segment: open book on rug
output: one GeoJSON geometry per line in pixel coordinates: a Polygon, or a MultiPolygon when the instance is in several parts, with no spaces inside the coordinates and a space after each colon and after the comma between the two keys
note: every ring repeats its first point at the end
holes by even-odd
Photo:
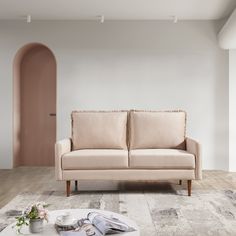
{"type": "Polygon", "coordinates": [[[135,231],[135,229],[118,219],[111,216],[110,217],[100,213],[96,212],[92,212],[88,213],[87,218],[79,219],[75,225],[68,227],[64,227],[57,225],[55,225],[56,229],[61,236],[100,236],[107,235],[116,234],[135,231]]]}

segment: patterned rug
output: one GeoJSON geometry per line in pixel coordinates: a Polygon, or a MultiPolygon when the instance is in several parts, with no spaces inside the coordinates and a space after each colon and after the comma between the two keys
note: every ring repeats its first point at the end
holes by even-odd
{"type": "Polygon", "coordinates": [[[113,211],[127,216],[139,225],[142,236],[198,236],[203,236],[210,235],[215,236],[236,235],[236,191],[226,190],[228,191],[216,191],[212,192],[200,191],[193,191],[191,198],[185,195],[187,191],[179,190],[176,192],[167,191],[163,193],[150,191],[123,191],[101,192],[83,192],[75,194],[68,198],[66,197],[64,192],[54,191],[38,193],[26,192],[20,194],[0,210],[0,231],[14,221],[15,216],[29,204],[38,201],[44,201],[50,204],[49,210],[72,208],[93,208],[113,211]]]}

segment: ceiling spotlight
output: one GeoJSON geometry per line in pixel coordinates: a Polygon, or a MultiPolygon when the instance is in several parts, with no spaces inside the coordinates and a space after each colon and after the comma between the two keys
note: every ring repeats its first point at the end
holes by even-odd
{"type": "Polygon", "coordinates": [[[100,23],[104,23],[105,18],[104,15],[101,15],[100,17],[99,15],[100,23]]]}
{"type": "Polygon", "coordinates": [[[177,16],[173,16],[173,23],[177,23],[178,21],[178,20],[177,16]]]}
{"type": "Polygon", "coordinates": [[[26,23],[31,23],[32,19],[30,14],[28,14],[27,17],[26,21],[28,22],[26,23]]]}

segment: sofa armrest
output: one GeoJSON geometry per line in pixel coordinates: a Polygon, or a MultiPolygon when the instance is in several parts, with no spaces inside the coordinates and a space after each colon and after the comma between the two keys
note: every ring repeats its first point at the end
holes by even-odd
{"type": "Polygon", "coordinates": [[[186,150],[192,154],[196,155],[195,156],[195,178],[198,179],[202,179],[202,168],[201,151],[201,145],[196,141],[190,138],[186,138],[186,150]]]}
{"type": "Polygon", "coordinates": [[[63,179],[62,172],[62,166],[61,157],[65,154],[71,151],[71,139],[65,139],[63,140],[57,141],[55,145],[55,172],[56,178],[57,180],[61,180],[63,179]]]}

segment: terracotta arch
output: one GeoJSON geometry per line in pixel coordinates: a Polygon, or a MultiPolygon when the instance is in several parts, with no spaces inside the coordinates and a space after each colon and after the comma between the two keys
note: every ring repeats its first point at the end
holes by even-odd
{"type": "Polygon", "coordinates": [[[13,63],[13,157],[14,155],[13,166],[50,166],[54,165],[54,145],[56,138],[56,59],[53,52],[46,46],[40,43],[29,43],[20,48],[15,55],[13,63]]]}

